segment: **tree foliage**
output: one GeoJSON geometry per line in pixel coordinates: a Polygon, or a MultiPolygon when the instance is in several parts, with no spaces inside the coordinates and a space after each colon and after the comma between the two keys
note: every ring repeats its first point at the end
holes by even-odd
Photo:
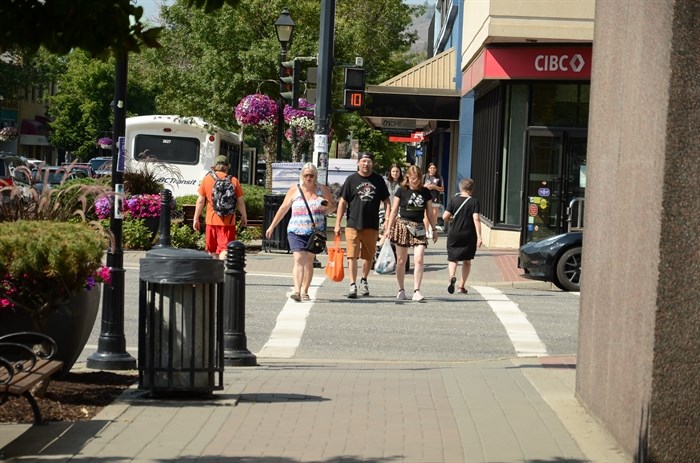
{"type": "MultiPolygon", "coordinates": [[[[148,76],[161,91],[157,98],[157,108],[160,113],[197,115],[227,129],[236,130],[233,109],[246,94],[263,93],[275,99],[279,97],[278,71],[280,51],[273,24],[288,2],[280,0],[239,0],[235,8],[223,0],[177,0],[174,4],[163,9],[161,13],[165,28],[161,36],[162,49],[149,50],[137,59],[152,70],[148,76]],[[224,6],[211,14],[203,10],[192,10],[190,6],[202,7],[220,3],[224,6]]],[[[398,0],[339,0],[336,5],[334,55],[336,65],[353,63],[356,56],[363,56],[369,84],[379,83],[405,70],[415,63],[417,57],[409,51],[418,34],[407,31],[414,16],[423,13],[424,6],[409,6],[398,0]]],[[[297,0],[289,9],[296,26],[287,58],[318,55],[321,4],[316,0],[297,0]]],[[[337,138],[343,140],[351,133],[368,135],[360,145],[374,151],[392,151],[399,147],[389,145],[385,137],[375,137],[360,128],[367,125],[356,116],[334,112],[332,126],[337,138]]],[[[341,108],[342,67],[335,67],[332,96],[332,107],[341,108]]]]}
{"type": "MultiPolygon", "coordinates": [[[[100,136],[111,132],[113,123],[113,109],[111,105],[114,94],[115,59],[111,57],[106,59],[91,58],[85,51],[75,50],[64,57],[65,72],[61,76],[59,90],[55,96],[49,98],[49,114],[52,118],[51,127],[51,142],[55,146],[73,153],[73,157],[85,160],[97,154],[96,141],[100,136]]],[[[129,76],[127,100],[127,108],[129,112],[150,113],[155,112],[154,99],[154,90],[148,87],[146,82],[139,77],[139,73],[136,71],[129,76]]]]}
{"type": "Polygon", "coordinates": [[[35,51],[42,45],[50,51],[61,55],[66,54],[75,48],[80,48],[95,56],[104,56],[109,50],[118,51],[138,51],[143,44],[149,47],[157,47],[160,28],[156,27],[149,28],[142,23],[143,8],[136,6],[129,0],[5,0],[0,3],[0,52],[16,49],[35,51]]]}

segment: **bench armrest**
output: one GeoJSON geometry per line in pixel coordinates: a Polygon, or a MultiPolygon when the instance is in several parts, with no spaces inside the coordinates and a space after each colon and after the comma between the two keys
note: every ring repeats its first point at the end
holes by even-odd
{"type": "MultiPolygon", "coordinates": [[[[56,352],[57,348],[55,341],[50,337],[41,333],[24,331],[0,336],[0,345],[7,344],[18,345],[23,345],[29,348],[38,359],[51,359],[56,352]]],[[[4,349],[0,346],[0,355],[8,358],[4,349]]]]}

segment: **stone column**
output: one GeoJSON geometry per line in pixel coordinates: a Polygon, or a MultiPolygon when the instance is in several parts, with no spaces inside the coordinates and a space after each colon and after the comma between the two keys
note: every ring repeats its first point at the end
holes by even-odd
{"type": "Polygon", "coordinates": [[[588,172],[577,381],[577,396],[606,426],[636,462],[693,462],[700,456],[700,266],[700,56],[700,2],[693,0],[626,2],[599,0],[596,6],[588,155],[588,172]]]}

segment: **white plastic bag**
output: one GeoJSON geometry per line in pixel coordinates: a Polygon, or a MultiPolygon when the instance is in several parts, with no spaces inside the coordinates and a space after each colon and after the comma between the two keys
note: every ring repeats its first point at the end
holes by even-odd
{"type": "Polygon", "coordinates": [[[391,274],[395,272],[396,268],[396,259],[393,252],[389,238],[385,240],[381,248],[375,264],[375,273],[380,274],[391,274]]]}

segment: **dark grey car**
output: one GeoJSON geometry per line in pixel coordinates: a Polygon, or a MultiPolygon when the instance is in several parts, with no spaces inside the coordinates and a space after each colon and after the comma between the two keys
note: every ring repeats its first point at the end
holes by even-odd
{"type": "Polygon", "coordinates": [[[582,241],[582,232],[570,232],[535,241],[530,242],[520,247],[519,254],[519,266],[525,270],[524,277],[533,279],[553,282],[559,288],[566,291],[580,291],[582,241]]]}

